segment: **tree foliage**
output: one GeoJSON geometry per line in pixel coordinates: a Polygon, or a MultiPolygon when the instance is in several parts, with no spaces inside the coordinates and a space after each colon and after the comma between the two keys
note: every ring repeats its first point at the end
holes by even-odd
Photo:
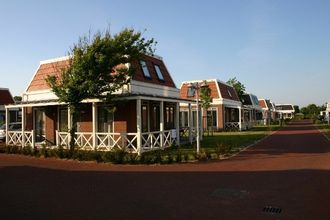
{"type": "Polygon", "coordinates": [[[305,118],[314,119],[318,118],[316,117],[321,113],[319,112],[325,110],[325,106],[318,106],[315,104],[309,104],[309,105],[300,109],[300,112],[303,113],[305,118]]]}
{"type": "MultiPolygon", "coordinates": [[[[124,64],[129,64],[138,59],[144,54],[152,54],[156,43],[153,38],[148,40],[141,36],[143,34],[132,29],[125,29],[117,34],[112,35],[108,29],[103,33],[99,32],[92,36],[87,36],[80,38],[77,44],[75,44],[69,53],[70,57],[68,68],[62,68],[60,76],[54,75],[47,76],[46,81],[58,98],[60,102],[68,103],[71,115],[71,121],[72,127],[70,131],[71,136],[74,136],[76,129],[77,115],[77,111],[79,107],[79,103],[85,99],[95,98],[103,101],[109,103],[113,100],[114,95],[113,93],[129,82],[131,76],[134,72],[134,68],[130,68],[124,64]]],[[[71,138],[70,149],[73,148],[74,142],[71,138]]]]}
{"type": "Polygon", "coordinates": [[[58,96],[59,101],[74,105],[78,104],[83,100],[89,98],[97,98],[106,101],[110,101],[113,96],[113,92],[120,88],[129,81],[129,77],[134,72],[134,68],[128,68],[125,64],[130,63],[134,60],[139,59],[142,54],[146,54],[153,53],[154,39],[149,40],[143,39],[141,32],[136,32],[132,29],[125,29],[119,33],[112,36],[108,30],[103,35],[100,31],[92,37],[82,37],[77,44],[75,44],[70,52],[71,59],[68,68],[61,69],[61,76],[52,75],[47,77],[47,81],[53,91],[58,96]]]}
{"type": "Polygon", "coordinates": [[[202,86],[200,90],[200,94],[201,104],[202,108],[207,109],[208,109],[212,101],[211,94],[211,90],[207,84],[205,80],[204,82],[205,86],[202,86]]]}
{"type": "Polygon", "coordinates": [[[241,101],[242,99],[242,97],[245,92],[245,88],[244,84],[243,84],[234,77],[235,78],[230,78],[227,82],[227,84],[231,85],[236,90],[237,94],[241,101]]]}
{"type": "Polygon", "coordinates": [[[21,102],[22,100],[22,96],[14,96],[14,101],[17,102],[21,102]]]}

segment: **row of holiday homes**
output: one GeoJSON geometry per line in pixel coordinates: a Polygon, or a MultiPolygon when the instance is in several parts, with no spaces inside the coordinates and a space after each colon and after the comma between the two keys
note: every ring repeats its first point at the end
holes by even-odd
{"type": "MultiPolygon", "coordinates": [[[[117,98],[121,102],[116,102],[116,112],[110,111],[108,106],[96,99],[85,100],[81,103],[76,135],[73,137],[76,145],[81,149],[111,150],[115,148],[124,148],[132,152],[140,153],[149,150],[167,147],[185,141],[192,142],[197,132],[196,128],[199,120],[200,133],[204,129],[221,130],[243,130],[251,128],[255,124],[260,123],[267,124],[280,118],[293,118],[294,110],[292,105],[275,105],[267,99],[258,99],[254,94],[245,94],[241,101],[233,87],[221,81],[215,79],[183,82],[178,90],[161,57],[145,55],[142,59],[131,63],[132,67],[136,69],[128,84],[116,92],[117,98]],[[210,88],[212,101],[208,109],[197,110],[197,104],[199,89],[202,84],[210,88]]],[[[33,146],[37,143],[42,143],[52,146],[68,146],[71,138],[68,131],[72,126],[70,122],[70,113],[67,104],[59,102],[57,97],[51,90],[45,80],[48,75],[60,75],[61,70],[69,65],[70,57],[61,58],[42,61],[23,94],[21,103],[7,102],[5,109],[0,109],[0,119],[7,119],[6,128],[6,144],[13,145],[33,146]],[[9,122],[13,121],[12,114],[16,109],[20,109],[19,117],[22,123],[22,130],[12,131],[8,129],[9,122]]]]}

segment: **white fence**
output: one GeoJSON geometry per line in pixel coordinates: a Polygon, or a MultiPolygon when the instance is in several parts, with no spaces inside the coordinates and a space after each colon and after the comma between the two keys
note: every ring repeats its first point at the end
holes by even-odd
{"type": "MultiPolygon", "coordinates": [[[[161,131],[141,133],[140,138],[138,133],[105,133],[97,132],[93,138],[93,132],[76,132],[74,142],[78,149],[85,150],[93,150],[110,151],[114,149],[124,149],[130,152],[139,153],[156,149],[162,149],[171,146],[176,140],[176,130],[166,130],[162,132],[161,131]],[[140,141],[140,144],[137,143],[140,141]]],[[[8,138],[7,145],[29,146],[34,147],[35,145],[34,134],[33,130],[31,131],[24,131],[24,137],[22,131],[8,131],[8,138]],[[24,144],[22,143],[24,140],[24,144]]],[[[60,132],[56,131],[56,140],[57,146],[61,146],[67,150],[71,139],[69,132],[60,132]]]]}
{"type": "Polygon", "coordinates": [[[34,137],[34,133],[33,130],[31,131],[24,131],[24,133],[21,131],[8,131],[8,137],[7,144],[9,145],[26,146],[31,146],[31,147],[35,145],[34,137]],[[25,141],[24,142],[24,143],[21,142],[25,141]]]}
{"type": "Polygon", "coordinates": [[[226,122],[225,125],[225,130],[240,130],[240,123],[238,122],[226,122]]]}
{"type": "MultiPolygon", "coordinates": [[[[124,149],[130,152],[137,153],[156,149],[160,149],[168,147],[172,145],[176,138],[174,134],[176,130],[168,130],[161,132],[161,131],[141,133],[141,137],[138,137],[138,133],[107,133],[97,132],[93,138],[93,132],[77,132],[74,140],[76,145],[78,149],[85,150],[93,150],[110,151],[114,149],[124,149]],[[140,141],[140,144],[137,142],[140,141]]],[[[70,134],[67,132],[60,132],[56,131],[56,141],[57,145],[67,149],[69,145],[70,141],[70,134]]]]}

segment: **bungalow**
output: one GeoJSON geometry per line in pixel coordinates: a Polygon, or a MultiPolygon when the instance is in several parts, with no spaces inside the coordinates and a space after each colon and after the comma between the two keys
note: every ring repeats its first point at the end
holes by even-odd
{"type": "MultiPolygon", "coordinates": [[[[0,88],[0,125],[5,123],[6,122],[6,118],[5,105],[12,104],[16,103],[15,102],[8,88],[0,88]]],[[[9,111],[10,117],[11,120],[7,122],[14,122],[19,121],[19,111],[18,113],[17,109],[12,109],[13,110],[9,111]]]]}
{"type": "Polygon", "coordinates": [[[324,116],[324,121],[328,121],[326,122],[330,123],[330,101],[326,103],[326,110],[325,111],[321,111],[321,113],[320,114],[324,116]]]}
{"type": "Polygon", "coordinates": [[[250,128],[254,125],[259,123],[263,118],[262,117],[262,109],[259,104],[258,97],[253,94],[245,94],[242,96],[243,112],[243,121],[244,121],[246,126],[245,129],[249,129],[250,128]]]}
{"type": "Polygon", "coordinates": [[[111,150],[115,148],[124,149],[136,153],[141,153],[149,150],[163,148],[176,144],[180,145],[179,130],[179,103],[187,101],[180,99],[180,94],[162,58],[158,56],[144,55],[142,59],[135,61],[128,65],[136,69],[128,84],[116,92],[119,101],[116,105],[116,112],[108,111],[109,107],[99,100],[93,99],[85,100],[81,103],[76,135],[71,137],[68,131],[71,127],[68,104],[59,102],[57,97],[51,90],[44,79],[49,75],[60,74],[60,70],[68,66],[70,57],[65,57],[42,61],[22,96],[21,104],[6,106],[6,110],[16,107],[22,108],[22,131],[7,132],[7,144],[33,145],[38,144],[45,144],[49,146],[59,146],[68,147],[71,138],[73,137],[77,148],[87,150],[111,150]]]}
{"type": "Polygon", "coordinates": [[[266,125],[270,124],[271,121],[276,121],[277,117],[277,111],[274,104],[268,99],[259,99],[259,104],[262,109],[262,112],[263,124],[266,125]]]}
{"type": "MultiPolygon", "coordinates": [[[[214,130],[241,130],[243,126],[242,123],[242,104],[239,99],[238,95],[233,87],[219,80],[215,79],[211,79],[207,80],[187,81],[181,83],[180,90],[180,98],[185,99],[196,100],[196,95],[198,95],[198,90],[197,93],[192,89],[191,85],[198,83],[200,84],[205,82],[207,86],[211,89],[211,95],[212,101],[208,109],[203,109],[200,114],[201,118],[202,126],[201,127],[214,130]]],[[[190,104],[184,103],[180,103],[180,125],[183,127],[196,127],[196,120],[197,110],[195,102],[190,108],[190,104]],[[188,117],[192,119],[191,124],[188,120],[188,117]],[[192,118],[187,116],[192,115],[192,118]],[[190,109],[193,111],[191,113],[190,109]]]]}
{"type": "Polygon", "coordinates": [[[276,110],[279,114],[281,119],[293,119],[294,117],[295,110],[292,104],[277,104],[276,106],[276,110]]]}

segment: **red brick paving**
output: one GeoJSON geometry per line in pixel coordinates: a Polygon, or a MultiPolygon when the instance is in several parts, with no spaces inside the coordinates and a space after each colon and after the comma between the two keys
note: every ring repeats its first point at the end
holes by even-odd
{"type": "Polygon", "coordinates": [[[314,126],[307,122],[296,122],[281,130],[233,158],[218,162],[195,164],[138,166],[128,165],[115,165],[67,161],[0,154],[0,219],[330,219],[330,143],[314,126]],[[265,206],[272,206],[282,208],[281,214],[270,214],[262,211],[265,206]]]}

